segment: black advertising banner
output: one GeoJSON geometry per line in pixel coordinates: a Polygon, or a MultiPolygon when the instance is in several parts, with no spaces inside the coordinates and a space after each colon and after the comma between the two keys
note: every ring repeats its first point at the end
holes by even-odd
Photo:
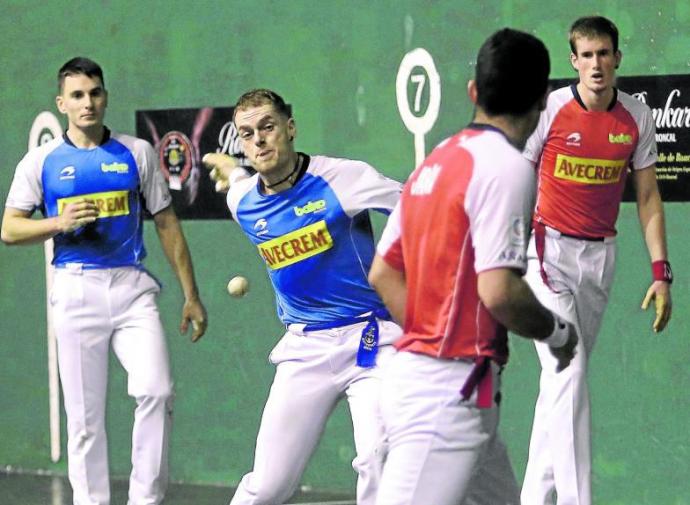
{"type": "MultiPolygon", "coordinates": [[[[668,75],[664,76],[640,76],[618,77],[616,84],[618,88],[651,107],[656,127],[656,136],[658,156],[657,163],[657,179],[662,199],[669,202],[690,201],[690,75],[668,75]]],[[[635,196],[632,179],[628,177],[622,201],[635,201],[635,196]]],[[[560,79],[551,81],[553,89],[574,83],[572,79],[560,79]]]]}
{"type": "MultiPolygon", "coordinates": [[[[690,201],[690,75],[622,77],[617,79],[617,87],[646,104],[652,109],[657,131],[656,135],[658,155],[657,168],[657,179],[663,201],[690,201]]],[[[635,201],[632,185],[627,183],[623,201],[635,201]]]]}
{"type": "Polygon", "coordinates": [[[175,211],[180,219],[228,219],[230,214],[226,204],[225,195],[216,192],[214,183],[200,161],[204,154],[211,152],[229,153],[237,139],[232,122],[232,107],[207,107],[159,110],[145,110],[136,112],[136,135],[151,142],[159,158],[160,166],[171,192],[175,211]]]}

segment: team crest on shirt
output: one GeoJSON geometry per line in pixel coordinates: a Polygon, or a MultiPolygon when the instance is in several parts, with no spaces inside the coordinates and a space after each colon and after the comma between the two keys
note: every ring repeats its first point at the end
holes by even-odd
{"type": "Polygon", "coordinates": [[[581,134],[578,132],[573,132],[566,137],[566,145],[570,146],[574,146],[578,147],[581,146],[581,134]]]}

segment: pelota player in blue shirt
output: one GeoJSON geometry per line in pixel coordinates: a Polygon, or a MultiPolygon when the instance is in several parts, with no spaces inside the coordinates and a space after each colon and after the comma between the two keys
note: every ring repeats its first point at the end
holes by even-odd
{"type": "Polygon", "coordinates": [[[260,89],[246,92],[235,105],[234,120],[241,147],[256,173],[235,166],[230,157],[215,153],[203,157],[220,187],[229,187],[227,202],[233,216],[265,262],[276,296],[278,315],[288,330],[269,356],[277,368],[257,438],[253,471],[244,476],[230,504],[235,505],[281,504],[293,494],[335,404],[343,395],[347,396],[352,417],[357,455],[352,465],[358,473],[357,500],[359,505],[374,504],[381,463],[377,448],[382,439],[377,409],[380,369],[393,351],[391,344],[401,334],[366,278],[375,251],[368,210],[390,213],[400,196],[401,184],[381,175],[365,162],[295,152],[294,141],[297,131],[295,121],[283,99],[273,91],[260,89]]]}
{"type": "Polygon", "coordinates": [[[57,343],[59,369],[67,418],[69,475],[75,505],[108,505],[110,501],[109,476],[105,418],[109,346],[128,373],[128,394],[137,400],[132,437],[133,452],[128,505],[161,504],[167,484],[167,450],[173,394],[166,340],[155,299],[161,287],[141,266],[146,253],[143,242],[143,206],[151,213],[163,248],[181,284],[184,295],[181,331],[186,332],[190,321],[194,327],[191,340],[197,341],[206,330],[206,312],[200,301],[187,246],[152,146],[139,138],[112,133],[102,124],[108,99],[101,68],[88,58],[74,58],[63,65],[58,74],[59,94],[56,100],[59,111],[67,116],[68,128],[64,135],[30,151],[17,166],[2,221],[1,239],[8,244],[28,244],[53,239],[55,275],[50,300],[57,343]],[[30,218],[37,208],[45,215],[41,220],[30,218]]]}

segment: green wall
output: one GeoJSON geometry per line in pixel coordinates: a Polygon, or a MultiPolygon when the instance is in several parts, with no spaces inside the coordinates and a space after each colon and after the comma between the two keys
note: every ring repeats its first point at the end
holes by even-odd
{"type": "MultiPolygon", "coordinates": [[[[252,86],[274,87],[293,105],[299,130],[298,147],[304,151],[365,159],[390,176],[405,179],[414,164],[413,139],[400,120],[395,97],[395,78],[402,56],[415,47],[424,47],[433,55],[442,85],[441,113],[426,140],[427,149],[468,122],[472,114],[464,91],[478,47],[491,31],[506,25],[534,32],[545,41],[551,52],[554,77],[572,77],[565,33],[570,22],[581,14],[600,13],[615,19],[621,29],[622,75],[679,74],[690,72],[690,2],[679,1],[551,1],[547,2],[475,1],[195,1],[1,1],[0,148],[5,164],[0,169],[0,196],[4,202],[15,166],[26,150],[29,129],[38,111],[54,110],[55,72],[70,56],[87,55],[103,65],[110,94],[109,127],[132,134],[136,109],[232,105],[239,94],[252,86]]],[[[668,331],[656,336],[650,331],[652,315],[638,309],[651,275],[633,204],[624,204],[620,219],[619,264],[615,287],[591,367],[594,424],[595,502],[601,504],[683,505],[690,503],[690,443],[687,425],[690,417],[688,283],[685,266],[689,263],[687,204],[667,204],[670,251],[677,278],[673,288],[675,312],[668,331]]],[[[195,346],[177,332],[181,295],[150,226],[146,230],[150,254],[148,265],[166,284],[160,303],[170,341],[177,396],[171,455],[173,480],[235,484],[250,467],[259,418],[273,373],[266,356],[281,334],[269,285],[255,251],[230,221],[184,222],[210,321],[209,333],[195,346]],[[253,289],[245,299],[230,299],[224,291],[227,280],[238,273],[249,278],[253,289]]],[[[44,273],[41,247],[0,247],[0,465],[65,472],[65,461],[53,465],[49,460],[44,273]]],[[[512,361],[506,373],[502,426],[519,478],[523,473],[538,375],[537,363],[531,345],[514,337],[512,361]]],[[[343,406],[330,421],[326,435],[304,479],[305,484],[330,489],[353,489],[351,423],[343,406]]],[[[129,438],[132,410],[121,368],[112,362],[108,419],[112,472],[119,476],[129,473],[129,438]]]]}

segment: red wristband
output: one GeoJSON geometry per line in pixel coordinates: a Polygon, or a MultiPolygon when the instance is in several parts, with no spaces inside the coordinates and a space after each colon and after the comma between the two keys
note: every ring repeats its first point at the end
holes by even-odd
{"type": "Polygon", "coordinates": [[[664,281],[670,284],[673,280],[673,275],[670,263],[665,260],[652,261],[652,272],[654,281],[664,281]]]}

